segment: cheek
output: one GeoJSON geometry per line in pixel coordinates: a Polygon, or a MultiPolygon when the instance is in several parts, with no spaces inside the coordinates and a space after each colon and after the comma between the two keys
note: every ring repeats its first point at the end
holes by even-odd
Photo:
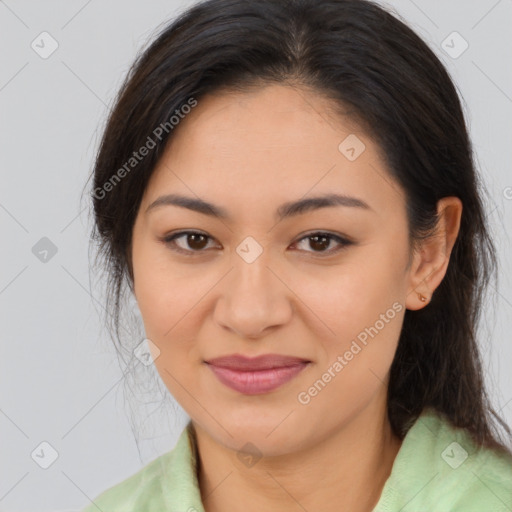
{"type": "Polygon", "coordinates": [[[186,295],[194,289],[193,283],[185,277],[180,277],[177,269],[170,266],[169,260],[165,258],[165,252],[160,245],[150,240],[148,235],[139,235],[134,241],[132,257],[133,261],[134,283],[134,291],[144,323],[147,337],[161,343],[181,317],[185,315],[188,302],[186,295]]]}
{"type": "Polygon", "coordinates": [[[377,322],[382,314],[394,317],[398,307],[394,304],[403,300],[401,290],[403,285],[399,265],[390,258],[374,256],[382,253],[369,248],[358,252],[356,261],[347,261],[339,265],[323,269],[314,276],[309,276],[305,279],[297,280],[293,290],[297,295],[321,321],[325,328],[317,334],[329,344],[343,345],[377,322]]]}
{"type": "Polygon", "coordinates": [[[218,279],[211,273],[190,269],[170,263],[169,259],[162,258],[162,251],[154,248],[140,247],[134,253],[134,289],[143,320],[146,336],[155,344],[159,351],[158,356],[154,361],[157,369],[170,391],[176,398],[180,397],[180,387],[177,381],[190,386],[193,373],[189,372],[191,366],[202,359],[197,344],[198,333],[207,304],[207,294],[218,279]]]}
{"type": "Polygon", "coordinates": [[[380,273],[358,272],[354,269],[349,275],[339,276],[337,280],[333,280],[323,297],[312,295],[311,309],[318,311],[321,318],[336,334],[317,336],[319,352],[318,364],[299,391],[301,395],[297,397],[299,404],[305,404],[304,411],[317,415],[327,423],[334,423],[352,415],[367,405],[377,393],[383,392],[387,385],[387,376],[395,354],[405,311],[395,284],[391,282],[391,276],[387,272],[387,279],[376,282],[380,273]],[[326,419],[325,410],[330,410],[330,419],[326,419]]]}
{"type": "Polygon", "coordinates": [[[153,337],[159,344],[169,345],[171,341],[182,335],[187,326],[197,313],[196,310],[199,306],[198,302],[208,288],[201,285],[199,278],[194,281],[174,277],[169,279],[169,274],[161,273],[156,269],[149,269],[139,275],[139,283],[135,285],[136,293],[148,338],[153,337]],[[200,292],[204,288],[205,292],[200,292]]]}
{"type": "Polygon", "coordinates": [[[309,280],[308,286],[303,286],[300,292],[304,298],[304,302],[311,308],[327,327],[316,333],[319,344],[319,363],[309,382],[316,388],[311,392],[328,388],[316,402],[317,406],[325,405],[331,400],[342,400],[349,406],[357,407],[375,393],[384,383],[396,350],[405,311],[401,289],[403,276],[396,256],[374,246],[358,252],[357,260],[332,269],[327,279],[326,273],[317,281],[309,280]]]}
{"type": "Polygon", "coordinates": [[[212,287],[207,277],[198,275],[195,281],[188,277],[180,277],[175,270],[167,268],[162,269],[154,265],[141,266],[135,278],[135,290],[144,325],[146,336],[158,347],[158,354],[154,361],[155,366],[163,382],[173,397],[181,404],[190,405],[190,393],[197,395],[197,373],[201,357],[196,343],[199,320],[203,306],[199,299],[212,287]],[[203,284],[198,281],[208,281],[203,284]]]}

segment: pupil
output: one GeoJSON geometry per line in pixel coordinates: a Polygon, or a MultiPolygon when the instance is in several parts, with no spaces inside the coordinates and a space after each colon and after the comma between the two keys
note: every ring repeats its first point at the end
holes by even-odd
{"type": "Polygon", "coordinates": [[[327,244],[328,238],[329,237],[323,236],[312,236],[311,238],[310,236],[310,246],[315,249],[317,249],[324,250],[328,245],[328,241],[327,244]],[[317,241],[322,240],[322,243],[317,241]],[[313,243],[311,243],[312,240],[313,243]]]}
{"type": "MultiPolygon", "coordinates": [[[[325,250],[328,246],[329,237],[324,236],[310,236],[310,245],[313,249],[321,251],[325,250]]],[[[206,237],[201,234],[189,234],[188,237],[188,243],[189,247],[193,248],[198,250],[203,248],[205,244],[206,237]]]]}
{"type": "Polygon", "coordinates": [[[188,237],[188,244],[191,248],[198,249],[202,249],[204,246],[205,236],[201,234],[190,234],[188,237]],[[202,243],[200,241],[199,244],[197,239],[198,239],[202,237],[203,238],[202,243]],[[189,241],[192,240],[192,242],[189,241]]]}

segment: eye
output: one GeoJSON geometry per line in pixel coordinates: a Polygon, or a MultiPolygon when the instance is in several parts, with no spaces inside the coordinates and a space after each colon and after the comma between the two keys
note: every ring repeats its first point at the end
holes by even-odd
{"type": "MultiPolygon", "coordinates": [[[[213,239],[204,233],[193,231],[180,231],[162,238],[162,241],[173,250],[179,253],[190,255],[198,254],[204,251],[207,246],[207,241],[213,239]],[[176,242],[183,238],[181,246],[176,242]]],[[[302,243],[309,243],[309,247],[314,249],[306,252],[330,255],[339,252],[349,246],[354,244],[354,242],[341,236],[326,232],[313,232],[303,237],[291,246],[296,246],[302,243]],[[329,248],[333,241],[338,244],[338,248],[329,248]]]]}
{"type": "Polygon", "coordinates": [[[293,245],[297,245],[305,241],[310,244],[308,246],[315,249],[312,251],[307,251],[305,252],[322,253],[330,255],[339,252],[355,242],[331,233],[325,232],[315,232],[306,235],[293,245]],[[328,249],[332,241],[335,241],[338,245],[338,247],[333,249],[328,249]]]}
{"type": "Polygon", "coordinates": [[[162,241],[167,245],[171,246],[171,248],[177,252],[186,254],[202,252],[206,244],[205,243],[210,237],[204,233],[192,231],[181,231],[163,238],[162,241]],[[184,237],[184,245],[187,247],[180,247],[176,241],[184,237]]]}

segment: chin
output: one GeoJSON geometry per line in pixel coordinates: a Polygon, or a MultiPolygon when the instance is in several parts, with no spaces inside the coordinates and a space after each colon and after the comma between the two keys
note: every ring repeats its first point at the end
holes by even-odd
{"type": "Polygon", "coordinates": [[[215,423],[208,422],[208,431],[218,442],[235,451],[243,450],[253,451],[262,456],[278,456],[287,454],[304,447],[304,437],[308,437],[308,430],[303,421],[297,424],[298,418],[292,418],[293,412],[287,419],[281,408],[277,415],[267,415],[255,414],[253,409],[252,413],[243,414],[240,410],[230,416],[223,416],[222,427],[215,423]]]}

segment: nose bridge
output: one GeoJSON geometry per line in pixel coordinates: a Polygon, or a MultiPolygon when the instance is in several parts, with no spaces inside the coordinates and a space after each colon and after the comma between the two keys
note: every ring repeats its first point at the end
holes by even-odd
{"type": "Polygon", "coordinates": [[[215,314],[217,322],[245,337],[255,337],[268,327],[282,323],[288,320],[291,309],[285,292],[286,288],[271,270],[272,264],[269,260],[270,252],[257,247],[254,240],[246,240],[239,245],[236,250],[237,254],[233,254],[233,267],[222,294],[222,298],[217,305],[215,314]]]}
{"type": "MultiPolygon", "coordinates": [[[[246,236],[237,246],[233,255],[233,262],[234,266],[232,280],[232,284],[238,289],[238,293],[253,295],[262,291],[262,289],[271,285],[272,272],[267,268],[272,264],[270,260],[270,250],[266,248],[255,238],[251,236],[246,236]]],[[[270,290],[266,289],[266,295],[270,290]]]]}
{"type": "Polygon", "coordinates": [[[256,254],[256,249],[246,243],[240,245],[237,249],[237,254],[234,258],[234,270],[232,278],[232,285],[237,292],[254,296],[254,295],[264,291],[266,296],[270,291],[268,287],[271,286],[270,279],[271,276],[275,278],[269,268],[271,262],[269,262],[269,251],[262,250],[261,254],[256,254]]]}
{"type": "Polygon", "coordinates": [[[247,241],[239,245],[236,250],[237,254],[234,257],[234,267],[228,292],[231,301],[243,301],[251,311],[253,316],[259,311],[267,313],[270,309],[271,303],[275,300],[276,288],[276,279],[273,273],[267,268],[272,264],[269,260],[269,252],[260,247],[256,247],[253,241],[247,241]]]}

